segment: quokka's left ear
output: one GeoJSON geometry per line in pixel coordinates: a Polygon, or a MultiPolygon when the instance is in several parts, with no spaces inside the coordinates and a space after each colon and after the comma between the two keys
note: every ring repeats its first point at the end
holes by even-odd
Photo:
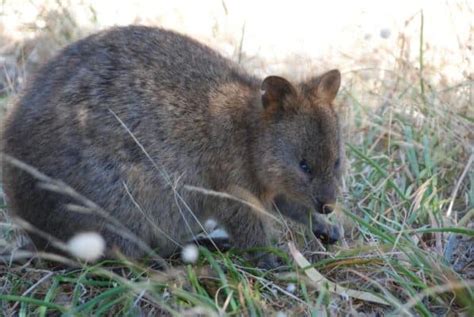
{"type": "Polygon", "coordinates": [[[285,99],[290,96],[294,96],[297,94],[295,89],[291,83],[287,80],[281,77],[277,76],[267,76],[263,81],[261,85],[261,90],[263,91],[262,98],[262,104],[266,112],[272,112],[283,111],[285,110],[283,106],[285,99]]]}
{"type": "Polygon", "coordinates": [[[315,99],[329,103],[331,103],[335,98],[339,90],[341,83],[341,74],[339,70],[335,69],[323,74],[309,81],[308,87],[311,93],[315,99]]]}

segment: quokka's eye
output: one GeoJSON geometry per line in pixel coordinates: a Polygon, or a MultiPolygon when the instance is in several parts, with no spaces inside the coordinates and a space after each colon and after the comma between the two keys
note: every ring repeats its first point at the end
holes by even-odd
{"type": "Polygon", "coordinates": [[[340,159],[339,158],[335,161],[334,168],[337,169],[340,167],[340,159]]]}
{"type": "Polygon", "coordinates": [[[306,174],[311,175],[312,172],[310,167],[308,163],[304,158],[300,163],[300,167],[306,174]]]}

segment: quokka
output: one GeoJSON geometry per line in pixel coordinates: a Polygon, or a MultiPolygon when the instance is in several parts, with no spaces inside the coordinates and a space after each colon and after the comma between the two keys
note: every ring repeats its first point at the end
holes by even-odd
{"type": "MultiPolygon", "coordinates": [[[[7,118],[3,134],[3,152],[53,178],[63,181],[79,193],[105,210],[132,233],[163,256],[168,256],[202,229],[199,223],[212,217],[228,232],[231,245],[236,248],[264,247],[269,245],[271,224],[266,217],[241,202],[189,189],[186,185],[222,192],[231,192],[233,188],[240,188],[258,199],[267,210],[275,213],[277,208],[282,214],[300,223],[310,223],[317,236],[336,241],[340,234],[336,227],[328,224],[320,214],[330,213],[336,200],[344,157],[343,144],[338,117],[333,102],[340,87],[341,77],[339,70],[332,70],[300,83],[291,83],[282,77],[272,76],[260,79],[246,73],[235,64],[204,45],[186,36],[158,28],[132,26],[115,28],[95,34],[70,45],[42,67],[29,83],[7,118]]],[[[126,255],[135,258],[143,256],[144,252],[136,243],[111,227],[108,218],[98,214],[77,212],[67,206],[82,203],[74,198],[39,186],[38,179],[4,159],[2,176],[10,211],[39,230],[65,242],[78,232],[93,231],[101,233],[109,249],[117,248],[126,255]]],[[[45,237],[32,231],[31,238],[38,249],[47,250],[53,248],[45,237]]],[[[271,262],[270,256],[263,255],[263,266],[271,262]]]]}

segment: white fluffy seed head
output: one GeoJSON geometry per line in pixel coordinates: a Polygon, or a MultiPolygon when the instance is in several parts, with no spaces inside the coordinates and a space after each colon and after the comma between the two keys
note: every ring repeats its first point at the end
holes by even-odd
{"type": "Polygon", "coordinates": [[[206,221],[204,225],[205,230],[209,233],[214,230],[217,226],[217,222],[213,219],[212,218],[207,220],[206,221]]]}
{"type": "Polygon", "coordinates": [[[281,311],[278,311],[275,316],[278,317],[286,317],[288,316],[285,312],[281,311]]]}
{"type": "Polygon", "coordinates": [[[196,262],[199,256],[199,251],[196,245],[192,244],[190,244],[185,246],[184,246],[181,252],[181,255],[183,262],[187,263],[191,263],[191,264],[196,262]]]}
{"type": "Polygon", "coordinates": [[[390,37],[391,33],[390,29],[386,28],[384,28],[380,30],[380,36],[381,38],[386,39],[390,37]]]}
{"type": "Polygon", "coordinates": [[[296,285],[293,283],[289,283],[286,288],[287,291],[291,293],[294,293],[296,290],[296,285]]]}
{"type": "Polygon", "coordinates": [[[70,253],[78,258],[88,262],[92,262],[100,258],[104,253],[106,244],[102,236],[95,232],[85,232],[74,235],[67,243],[67,245],[70,253]]]}

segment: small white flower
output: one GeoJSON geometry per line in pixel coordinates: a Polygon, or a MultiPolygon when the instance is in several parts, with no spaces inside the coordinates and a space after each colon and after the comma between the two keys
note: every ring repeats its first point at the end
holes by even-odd
{"type": "Polygon", "coordinates": [[[287,291],[291,293],[294,293],[296,290],[296,285],[293,283],[289,283],[286,288],[287,291]]]}
{"type": "Polygon", "coordinates": [[[79,258],[88,262],[94,261],[100,258],[103,254],[105,250],[106,243],[101,235],[95,232],[85,232],[74,235],[68,242],[67,245],[70,253],[75,256],[79,258]]]}
{"type": "Polygon", "coordinates": [[[212,218],[207,220],[206,221],[204,225],[205,230],[209,233],[213,231],[217,226],[217,222],[213,219],[212,218]]]}
{"type": "Polygon", "coordinates": [[[184,246],[181,252],[181,255],[183,262],[188,263],[195,263],[197,260],[199,255],[199,251],[196,245],[192,244],[187,244],[189,245],[184,246]]]}

